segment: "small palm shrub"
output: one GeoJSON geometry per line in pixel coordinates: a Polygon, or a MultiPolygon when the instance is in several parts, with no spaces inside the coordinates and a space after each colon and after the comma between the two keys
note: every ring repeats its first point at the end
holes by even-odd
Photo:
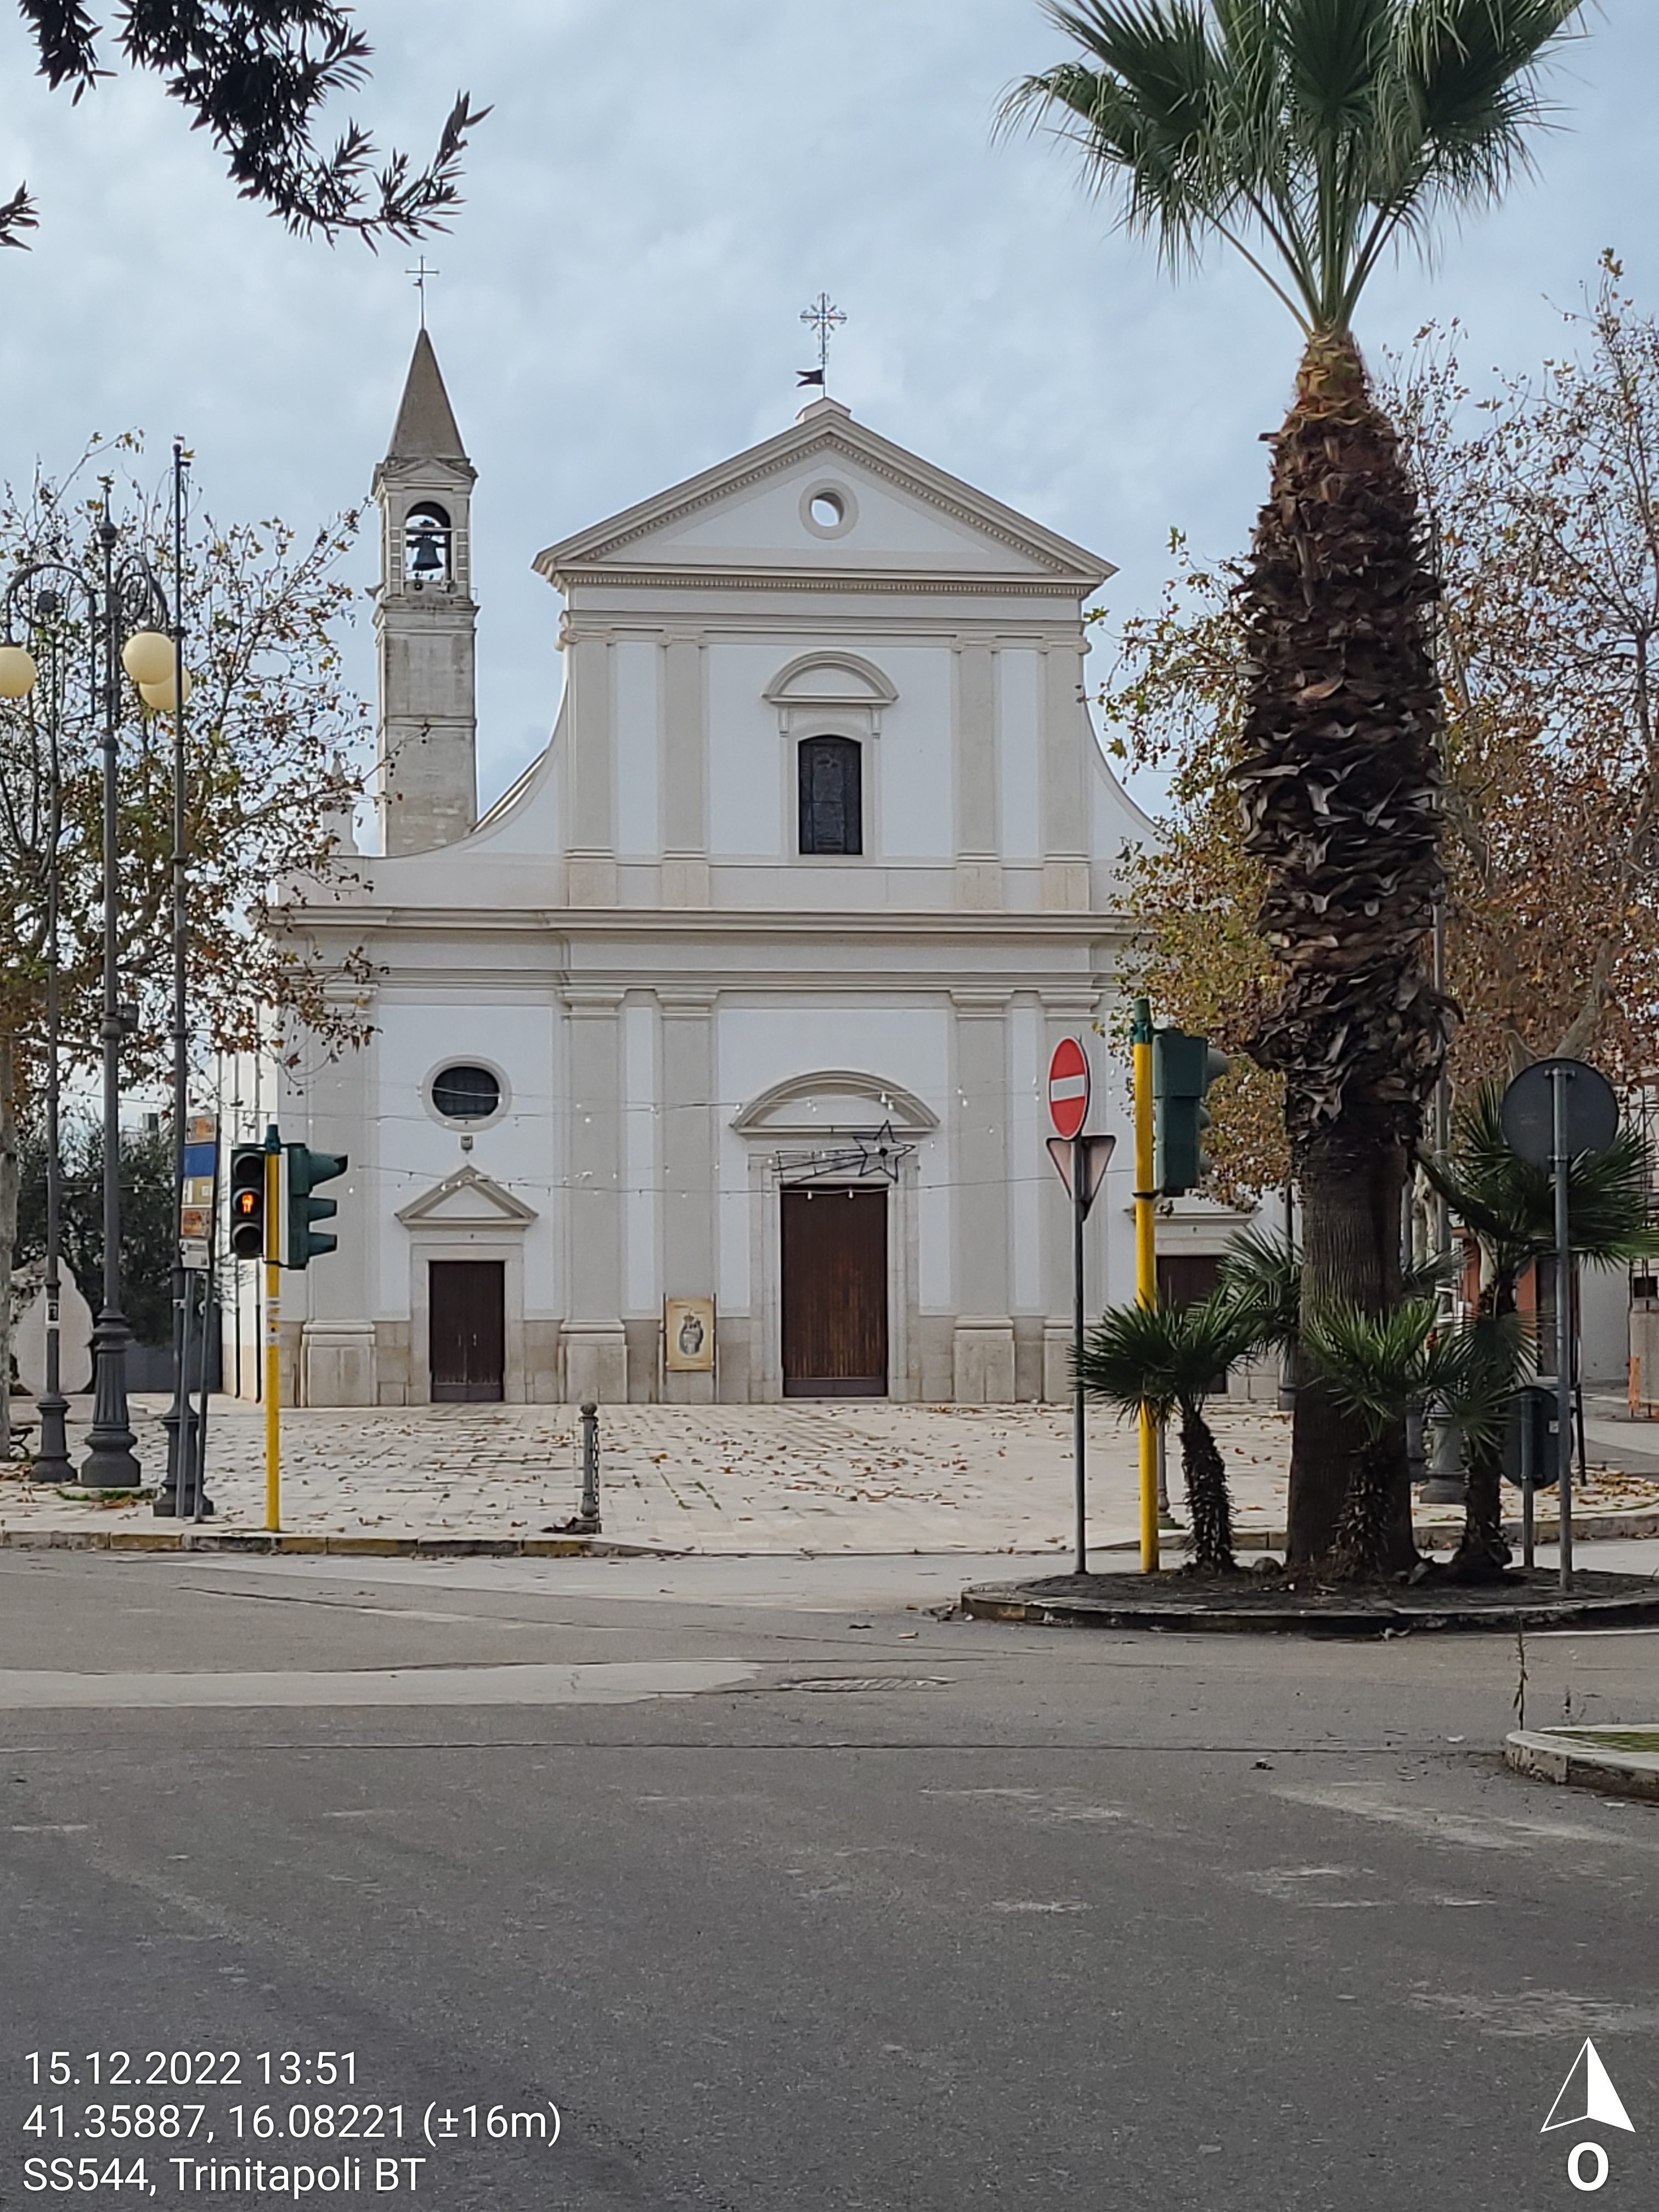
{"type": "Polygon", "coordinates": [[[1311,1318],[1304,1336],[1333,1401],[1358,1426],[1359,1443],[1327,1565],[1341,1580],[1373,1579],[1388,1570],[1390,1522],[1402,1470],[1400,1437],[1406,1414],[1413,1404],[1437,1398],[1469,1449],[1501,1443],[1509,1401],[1524,1353],[1518,1321],[1485,1318],[1448,1328],[1441,1324],[1435,1301],[1423,1298],[1408,1300],[1380,1317],[1352,1305],[1332,1304],[1311,1318]]]}
{"type": "Polygon", "coordinates": [[[1133,1304],[1109,1309],[1089,1333],[1076,1370],[1087,1395],[1129,1413],[1146,1412],[1161,1423],[1179,1414],[1182,1471],[1189,1513],[1194,1570],[1223,1574],[1235,1571],[1231,1501],[1224,1461],[1202,1411],[1205,1401],[1228,1366],[1250,1350],[1258,1325],[1255,1317],[1238,1300],[1220,1291],[1183,1308],[1163,1301],[1156,1306],[1133,1304]]]}
{"type": "MultiPolygon", "coordinates": [[[[1500,1089],[1485,1085],[1457,1118],[1450,1153],[1421,1158],[1425,1174],[1481,1249],[1481,1281],[1476,1318],[1494,1324],[1492,1345],[1512,1344],[1516,1362],[1510,1385],[1521,1380],[1524,1344],[1514,1320],[1521,1278],[1530,1266],[1555,1249],[1553,1186],[1550,1170],[1524,1162],[1510,1148],[1503,1129],[1500,1089]]],[[[1659,1223],[1654,1218],[1652,1149],[1638,1131],[1626,1128],[1605,1152],[1573,1160],[1568,1176],[1569,1218],[1573,1249],[1581,1265],[1616,1266],[1659,1252],[1659,1223]]],[[[1502,1431],[1465,1436],[1463,1451],[1466,1481],[1465,1525],[1451,1570],[1459,1580],[1474,1583],[1500,1577],[1511,1555],[1502,1534],[1502,1431]]]]}

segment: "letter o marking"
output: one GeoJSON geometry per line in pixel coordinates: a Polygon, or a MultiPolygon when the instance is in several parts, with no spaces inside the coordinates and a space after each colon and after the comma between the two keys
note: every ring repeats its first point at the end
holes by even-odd
{"type": "Polygon", "coordinates": [[[1575,2146],[1567,2158],[1567,2176],[1572,2186],[1582,2193],[1591,2193],[1599,2191],[1607,2180],[1609,2167],[1607,2156],[1598,2142],[1586,2142],[1575,2146]],[[1582,2164],[1587,2158],[1593,2162],[1593,2178],[1585,2178],[1582,2164]]]}

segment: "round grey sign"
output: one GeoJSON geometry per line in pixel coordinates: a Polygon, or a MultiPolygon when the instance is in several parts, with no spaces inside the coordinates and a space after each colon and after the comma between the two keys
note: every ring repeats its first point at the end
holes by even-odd
{"type": "Polygon", "coordinates": [[[1554,1154],[1554,1070],[1563,1071],[1565,1149],[1570,1157],[1602,1153],[1612,1145],[1620,1126],[1617,1097],[1605,1076],[1590,1064],[1573,1059],[1547,1059],[1534,1063],[1511,1081],[1504,1092],[1501,1110],[1504,1132],[1509,1146],[1520,1158],[1534,1165],[1549,1167],[1554,1154]]]}

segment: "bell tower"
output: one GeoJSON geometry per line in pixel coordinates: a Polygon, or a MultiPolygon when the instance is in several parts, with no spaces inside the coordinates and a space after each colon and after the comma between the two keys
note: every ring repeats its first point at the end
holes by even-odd
{"type": "Polygon", "coordinates": [[[375,612],[379,687],[378,782],[382,850],[390,856],[429,849],[465,837],[477,820],[475,640],[477,609],[470,591],[470,497],[477,475],[465,455],[429,336],[422,325],[416,341],[388,453],[375,471],[373,489],[381,515],[381,565],[375,612]]]}

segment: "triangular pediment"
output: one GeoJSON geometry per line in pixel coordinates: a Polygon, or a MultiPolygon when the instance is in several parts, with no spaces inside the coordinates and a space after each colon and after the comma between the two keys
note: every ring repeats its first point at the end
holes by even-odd
{"type": "Polygon", "coordinates": [[[920,582],[958,580],[968,586],[1012,582],[1088,592],[1114,572],[1111,564],[856,422],[838,402],[823,399],[781,434],[543,552],[533,565],[556,586],[604,578],[776,574],[780,580],[859,573],[920,582]]]}
{"type": "Polygon", "coordinates": [[[469,1163],[398,1211],[397,1218],[408,1227],[456,1229],[522,1229],[537,1218],[535,1210],[469,1163]]]}

